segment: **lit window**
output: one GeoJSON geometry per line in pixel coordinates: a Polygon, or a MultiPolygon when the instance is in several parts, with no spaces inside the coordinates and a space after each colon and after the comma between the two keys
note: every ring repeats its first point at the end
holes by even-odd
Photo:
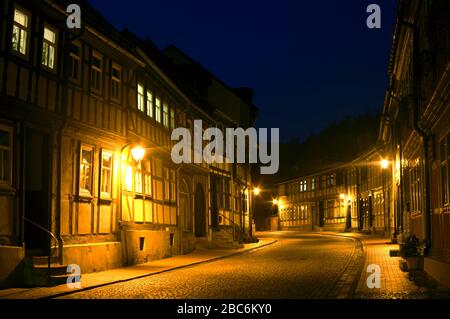
{"type": "Polygon", "coordinates": [[[142,180],[142,161],[139,161],[135,167],[135,193],[140,194],[142,194],[143,189],[142,180]]]}
{"type": "Polygon", "coordinates": [[[79,191],[80,195],[91,195],[92,189],[92,173],[93,153],[93,149],[82,145],[80,155],[80,160],[79,183],[79,191]]]}
{"type": "Polygon", "coordinates": [[[51,69],[54,69],[55,65],[56,40],[56,33],[47,27],[44,27],[43,42],[42,53],[42,57],[41,64],[51,69]]]}
{"type": "Polygon", "coordinates": [[[26,55],[27,53],[27,39],[29,28],[29,16],[22,11],[15,9],[14,14],[14,18],[12,34],[12,50],[21,54],[26,55]]]}
{"type": "Polygon", "coordinates": [[[69,64],[68,68],[69,76],[72,80],[74,80],[78,82],[80,80],[81,66],[80,59],[81,61],[81,50],[79,44],[71,43],[69,46],[69,64]]]}
{"type": "Polygon", "coordinates": [[[4,126],[0,126],[0,185],[4,185],[11,186],[11,179],[12,153],[11,155],[12,149],[12,129],[4,126]]]}
{"type": "Polygon", "coordinates": [[[117,101],[120,101],[121,95],[121,67],[113,62],[111,73],[111,98],[117,101]]]}
{"type": "Polygon", "coordinates": [[[133,179],[132,166],[127,163],[128,164],[123,164],[122,168],[124,172],[124,179],[125,181],[123,185],[123,189],[127,191],[132,192],[133,183],[133,179]]]}
{"type": "Polygon", "coordinates": [[[159,98],[157,96],[155,99],[155,120],[160,123],[161,121],[161,102],[159,98]]]}
{"type": "Polygon", "coordinates": [[[169,126],[169,108],[167,104],[165,103],[164,102],[163,109],[163,125],[168,128],[169,126]]]}
{"type": "Polygon", "coordinates": [[[170,110],[170,128],[173,129],[175,128],[175,111],[172,107],[170,110]]]}
{"type": "Polygon", "coordinates": [[[107,151],[102,151],[101,164],[101,182],[100,187],[101,193],[101,197],[107,198],[111,198],[111,194],[112,174],[112,153],[107,151]]]}
{"type": "Polygon", "coordinates": [[[91,64],[91,88],[98,93],[100,93],[102,89],[102,61],[103,59],[101,55],[95,52],[93,52],[91,64]]]}
{"type": "Polygon", "coordinates": [[[315,178],[312,178],[311,181],[311,190],[314,191],[315,189],[315,178]]]}
{"type": "Polygon", "coordinates": [[[145,195],[150,196],[152,196],[152,183],[151,166],[151,162],[147,160],[143,162],[144,168],[144,189],[145,195]]]}
{"type": "Polygon", "coordinates": [[[170,200],[170,180],[169,169],[166,167],[164,167],[164,200],[170,200]]]}
{"type": "Polygon", "coordinates": [[[144,86],[140,83],[138,83],[137,101],[138,110],[144,112],[144,86]]]}
{"type": "Polygon", "coordinates": [[[147,107],[147,114],[149,117],[153,117],[153,98],[152,94],[148,89],[146,93],[147,95],[146,105],[147,107]]]}
{"type": "Polygon", "coordinates": [[[176,201],[176,175],[175,170],[170,170],[170,197],[171,201],[176,201]]]}

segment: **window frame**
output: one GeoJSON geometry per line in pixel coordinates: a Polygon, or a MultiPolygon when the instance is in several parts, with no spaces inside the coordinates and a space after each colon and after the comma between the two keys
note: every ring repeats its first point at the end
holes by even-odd
{"type": "Polygon", "coordinates": [[[138,82],[137,85],[136,89],[137,97],[136,106],[137,110],[143,113],[145,113],[145,85],[142,83],[144,82],[138,82]],[[142,88],[142,93],[140,92],[140,88],[142,88]]]}
{"type": "Polygon", "coordinates": [[[100,166],[99,187],[99,196],[101,199],[105,199],[109,200],[112,199],[112,194],[113,188],[112,190],[113,181],[114,175],[113,177],[114,171],[114,159],[113,152],[105,149],[102,149],[100,155],[100,163],[99,168],[100,166]],[[108,185],[109,191],[104,193],[103,189],[104,185],[104,173],[105,167],[103,163],[104,155],[106,155],[107,153],[110,157],[110,165],[112,165],[108,168],[109,172],[109,179],[107,187],[108,185]]]}
{"type": "Polygon", "coordinates": [[[169,115],[170,113],[169,108],[169,104],[166,102],[163,103],[162,114],[162,123],[164,127],[165,128],[169,129],[170,125],[170,120],[169,115]]]}
{"type": "Polygon", "coordinates": [[[154,99],[153,97],[154,95],[152,91],[147,88],[145,91],[145,107],[146,115],[151,118],[155,117],[154,116],[153,103],[154,99]]]}
{"type": "Polygon", "coordinates": [[[12,28],[10,46],[11,44],[11,52],[16,55],[20,57],[28,59],[29,55],[30,33],[31,29],[30,24],[31,26],[31,16],[32,18],[30,11],[27,10],[20,6],[16,4],[15,3],[14,8],[12,20],[12,28]],[[14,26],[18,26],[19,30],[24,30],[26,33],[26,39],[24,44],[25,46],[25,53],[20,52],[20,46],[18,50],[13,49],[13,42],[14,26]],[[25,27],[19,23],[15,21],[15,12],[18,11],[27,17],[27,26],[25,27]]]}
{"type": "Polygon", "coordinates": [[[86,144],[81,144],[79,149],[78,172],[78,184],[77,182],[78,188],[78,196],[81,197],[86,197],[91,198],[93,195],[94,191],[93,186],[94,186],[93,182],[94,164],[94,155],[95,157],[94,147],[90,145],[86,144]],[[82,177],[81,179],[82,168],[81,163],[82,165],[82,159],[83,151],[87,151],[91,153],[91,163],[89,163],[90,167],[89,182],[90,180],[90,190],[87,188],[83,188],[81,187],[81,183],[82,177]]]}
{"type": "Polygon", "coordinates": [[[140,161],[144,164],[142,168],[141,167],[143,176],[142,180],[143,184],[143,195],[146,197],[153,198],[153,187],[152,182],[153,184],[152,169],[152,162],[150,159],[147,159],[140,161]],[[148,163],[148,168],[146,167],[147,165],[148,163]]]}
{"type": "Polygon", "coordinates": [[[90,69],[90,87],[91,91],[101,96],[103,91],[103,77],[104,59],[104,55],[103,55],[99,52],[95,50],[92,50],[91,54],[90,69]],[[99,88],[93,86],[94,80],[93,82],[93,78],[94,72],[97,72],[98,76],[98,80],[99,88]],[[98,59],[100,62],[100,67],[95,66],[94,63],[94,58],[98,59]]]}
{"type": "Polygon", "coordinates": [[[68,76],[71,81],[75,83],[80,84],[81,83],[82,71],[82,45],[79,41],[75,40],[77,41],[71,41],[70,46],[74,46],[78,48],[79,50],[78,54],[79,53],[78,57],[75,53],[72,52],[71,47],[69,47],[68,52],[69,50],[69,59],[71,68],[69,68],[69,74],[68,76]],[[78,78],[75,78],[71,73],[74,68],[73,60],[76,60],[78,65],[76,69],[77,75],[78,78]]]}
{"type": "Polygon", "coordinates": [[[112,61],[111,64],[110,85],[110,96],[111,100],[120,103],[122,98],[122,77],[123,79],[122,72],[122,66],[116,62],[112,61]],[[114,95],[114,84],[118,85],[117,86],[117,96],[114,95]],[[118,72],[119,77],[115,76],[114,74],[114,70],[117,70],[118,72]]]}
{"type": "MultiPolygon", "coordinates": [[[[57,56],[58,34],[58,30],[54,27],[47,23],[44,23],[44,25],[42,31],[42,39],[41,62],[41,66],[45,69],[52,72],[56,72],[57,64],[57,56]],[[44,54],[45,44],[47,44],[49,48],[53,47],[53,67],[51,67],[45,63],[44,62],[43,57],[44,59],[44,54]],[[55,40],[54,43],[51,42],[45,38],[45,31],[46,29],[54,33],[55,40]]],[[[48,61],[44,61],[46,62],[51,61],[47,58],[48,61]]]]}
{"type": "Polygon", "coordinates": [[[161,124],[162,122],[161,116],[162,106],[162,99],[155,94],[155,111],[154,113],[155,117],[154,117],[156,121],[157,122],[161,124]]]}
{"type": "MultiPolygon", "coordinates": [[[[0,180],[0,188],[8,188],[12,187],[13,177],[13,164],[14,149],[13,144],[14,138],[13,133],[14,135],[14,127],[1,124],[0,125],[0,130],[7,132],[8,132],[9,136],[9,145],[6,147],[2,145],[0,145],[0,151],[1,149],[0,156],[4,152],[2,151],[6,149],[9,153],[8,164],[8,180],[0,180]]],[[[0,167],[0,169],[4,170],[3,169],[3,167],[0,167]]]]}

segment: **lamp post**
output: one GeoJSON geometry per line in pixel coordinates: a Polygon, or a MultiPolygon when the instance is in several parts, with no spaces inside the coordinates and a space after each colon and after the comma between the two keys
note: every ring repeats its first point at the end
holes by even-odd
{"type": "MultiPolygon", "coordinates": [[[[386,213],[386,192],[385,187],[386,189],[385,182],[385,172],[386,170],[389,166],[389,161],[386,159],[382,159],[380,162],[381,172],[382,178],[382,182],[383,202],[383,211],[385,215],[386,213]]],[[[391,233],[390,224],[390,213],[388,209],[387,216],[387,230],[389,234],[391,233]]]]}
{"type": "Polygon", "coordinates": [[[250,213],[249,214],[249,227],[250,237],[253,242],[253,221],[255,205],[255,196],[259,196],[261,191],[260,187],[256,187],[252,189],[252,208],[250,213]]]}

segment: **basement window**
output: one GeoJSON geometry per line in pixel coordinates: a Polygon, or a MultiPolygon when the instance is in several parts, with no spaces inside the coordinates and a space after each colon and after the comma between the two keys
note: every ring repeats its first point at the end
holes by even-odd
{"type": "Polygon", "coordinates": [[[140,251],[143,251],[145,247],[145,237],[140,237],[139,240],[139,247],[140,251]]]}

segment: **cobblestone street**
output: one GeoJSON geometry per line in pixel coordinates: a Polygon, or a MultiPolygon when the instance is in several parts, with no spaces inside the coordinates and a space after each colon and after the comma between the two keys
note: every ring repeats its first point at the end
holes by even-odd
{"type": "Polygon", "coordinates": [[[130,281],[111,285],[68,295],[62,298],[242,298],[335,298],[344,287],[348,287],[347,279],[343,283],[339,280],[355,251],[355,243],[353,239],[330,236],[325,236],[296,233],[278,233],[278,242],[270,246],[250,252],[216,261],[130,281]]]}

